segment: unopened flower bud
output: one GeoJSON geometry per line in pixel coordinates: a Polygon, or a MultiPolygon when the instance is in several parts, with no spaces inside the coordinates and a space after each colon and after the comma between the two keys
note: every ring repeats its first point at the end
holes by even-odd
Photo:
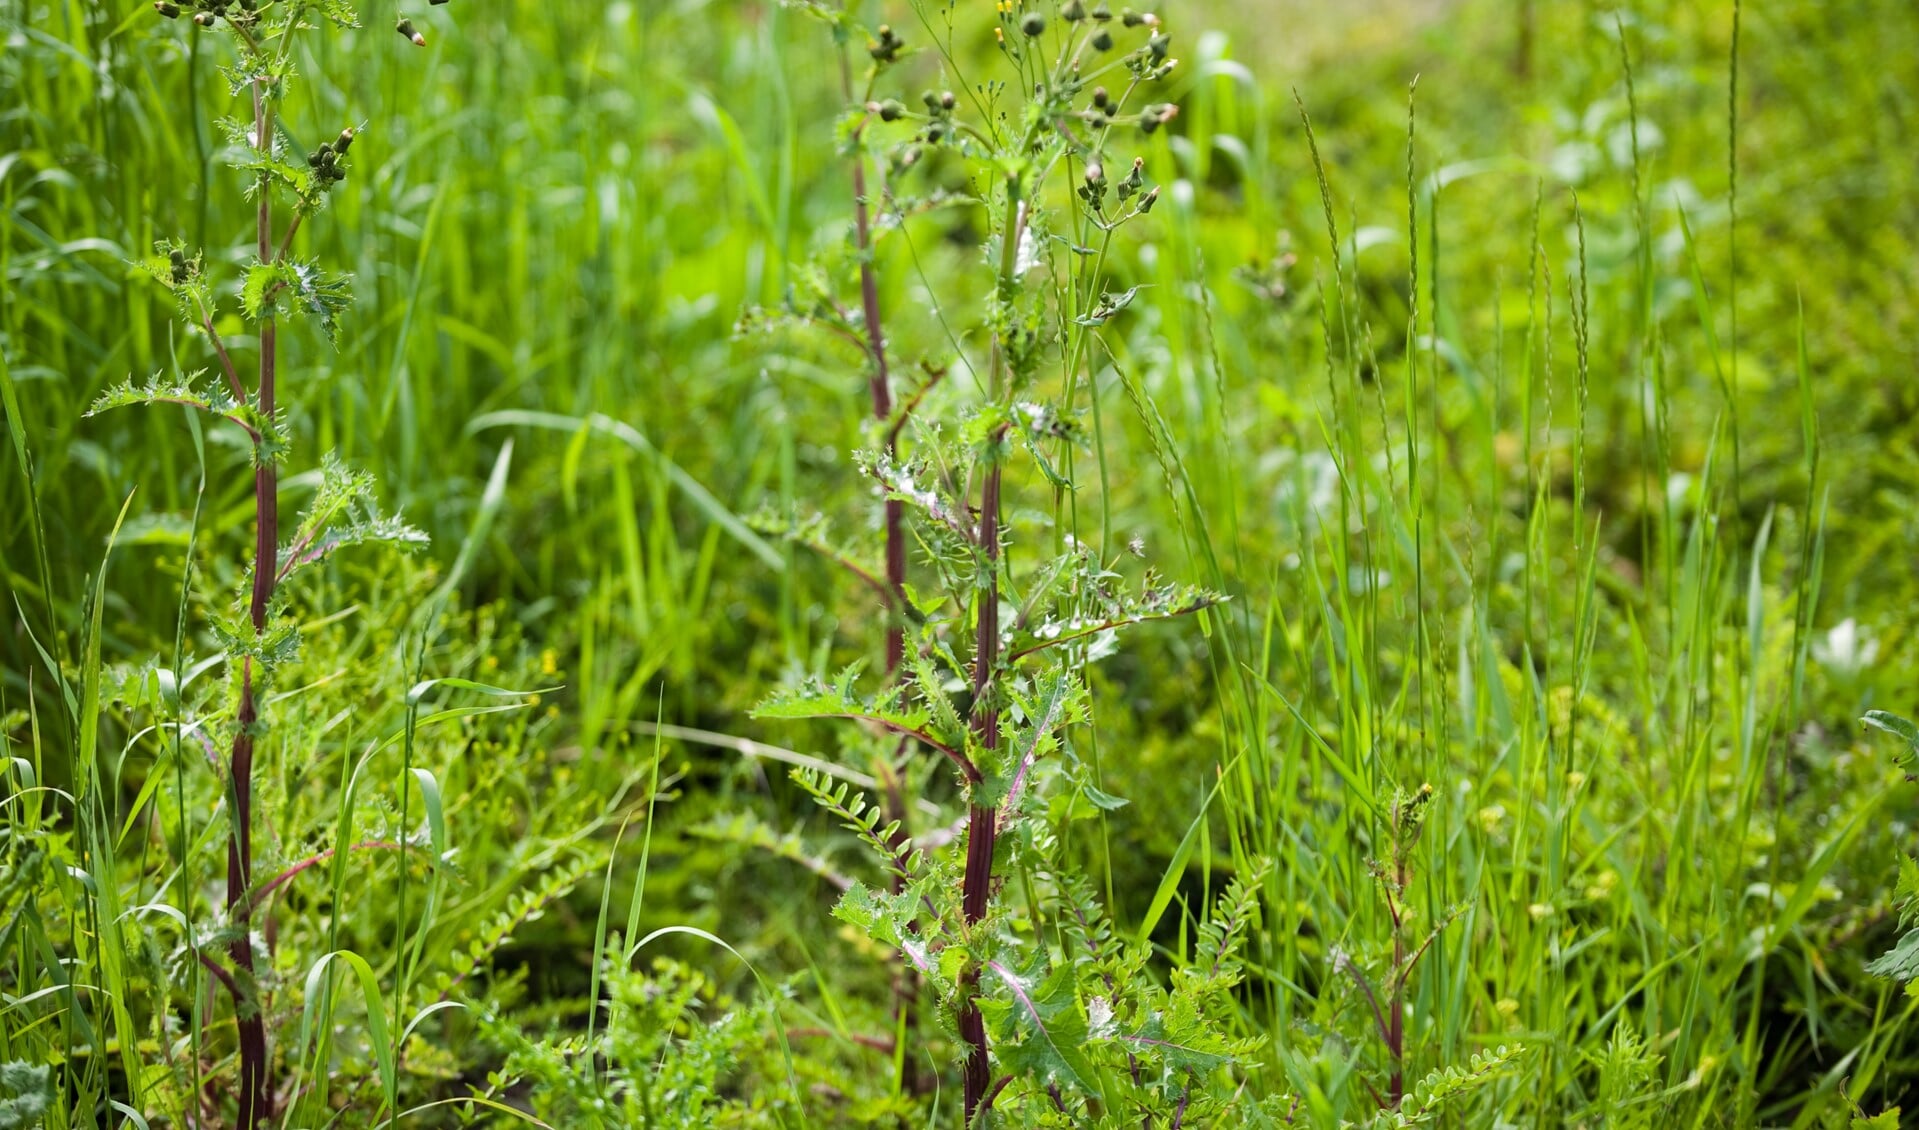
{"type": "Polygon", "coordinates": [[[940,105],[943,110],[950,111],[956,107],[956,96],[951,90],[941,92],[940,99],[940,105]]]}
{"type": "Polygon", "coordinates": [[[890,26],[882,24],[875,31],[875,40],[869,42],[869,53],[877,62],[893,62],[904,45],[903,41],[890,26]]]}
{"type": "Polygon", "coordinates": [[[401,16],[396,25],[396,31],[404,37],[411,41],[415,46],[423,47],[427,44],[424,35],[417,31],[410,19],[401,16]]]}
{"type": "Polygon", "coordinates": [[[1170,50],[1171,42],[1170,36],[1163,34],[1156,34],[1149,39],[1148,48],[1154,61],[1158,62],[1165,59],[1170,50]]]}
{"type": "Polygon", "coordinates": [[[335,153],[345,154],[350,147],[356,135],[352,127],[345,127],[334,144],[335,153]]]}
{"type": "Polygon", "coordinates": [[[196,13],[193,17],[193,22],[202,27],[213,27],[216,21],[214,14],[210,12],[203,11],[196,13]]]}
{"type": "Polygon", "coordinates": [[[1149,213],[1159,197],[1159,188],[1155,185],[1141,200],[1138,206],[1139,213],[1149,213]]]}
{"type": "Polygon", "coordinates": [[[899,120],[906,114],[906,107],[896,100],[888,99],[878,104],[878,113],[882,121],[891,122],[899,120]]]}
{"type": "Polygon", "coordinates": [[[1123,25],[1130,28],[1141,26],[1145,21],[1145,16],[1129,8],[1123,10],[1121,18],[1123,25]]]}
{"type": "Polygon", "coordinates": [[[1112,14],[1109,6],[1104,0],[1100,0],[1092,11],[1092,19],[1103,23],[1112,20],[1112,14]]]}
{"type": "Polygon", "coordinates": [[[1095,33],[1090,42],[1094,49],[1100,52],[1105,52],[1112,49],[1114,42],[1112,36],[1108,31],[1101,29],[1095,33]]]}
{"type": "Polygon", "coordinates": [[[154,7],[157,13],[161,16],[168,19],[176,19],[181,15],[181,10],[177,5],[166,0],[156,0],[154,7]]]}
{"type": "Polygon", "coordinates": [[[1046,25],[1045,17],[1037,12],[1027,14],[1022,20],[1020,26],[1023,33],[1029,37],[1036,37],[1044,32],[1046,25]]]}
{"type": "Polygon", "coordinates": [[[1110,94],[1104,86],[1098,86],[1093,90],[1092,101],[1093,106],[1103,110],[1110,104],[1110,94]]]}
{"type": "Polygon", "coordinates": [[[1086,18],[1087,13],[1082,0],[1069,0],[1062,10],[1061,14],[1064,19],[1070,22],[1079,22],[1086,18]]]}
{"type": "Polygon", "coordinates": [[[184,253],[176,248],[170,251],[170,265],[172,281],[176,284],[185,282],[189,274],[188,263],[184,253]]]}

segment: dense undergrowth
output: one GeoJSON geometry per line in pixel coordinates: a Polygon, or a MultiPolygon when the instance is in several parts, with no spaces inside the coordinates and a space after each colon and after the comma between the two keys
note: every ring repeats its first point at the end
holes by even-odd
{"type": "Polygon", "coordinates": [[[1919,12],[1903,1],[1312,4],[1179,2],[1148,20],[1085,3],[795,3],[436,4],[294,39],[279,139],[297,161],[354,126],[349,173],[286,241],[291,257],[352,276],[335,335],[289,323],[269,345],[240,289],[261,244],[229,69],[244,60],[230,5],[6,3],[0,5],[0,384],[10,433],[0,457],[0,728],[8,747],[0,915],[0,1126],[234,1125],[248,1099],[247,1028],[258,1005],[272,1125],[957,1125],[976,1106],[1003,1125],[1843,1125],[1919,1104],[1911,960],[1914,792],[1896,755],[1911,736],[1919,339],[1919,12]],[[432,537],[424,552],[342,551],[278,594],[272,621],[299,629],[258,702],[249,895],[235,901],[228,850],[245,631],[221,624],[251,593],[259,435],[281,449],[282,530],[362,466],[355,488],[432,537]],[[88,416],[113,389],[223,370],[212,339],[244,370],[278,356],[278,427],[244,429],[172,406],[88,416]],[[216,318],[176,320],[177,292],[205,275],[216,318]]]}

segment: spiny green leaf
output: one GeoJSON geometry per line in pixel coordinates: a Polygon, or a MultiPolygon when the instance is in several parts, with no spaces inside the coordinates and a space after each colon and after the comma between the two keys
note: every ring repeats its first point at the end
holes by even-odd
{"type": "Polygon", "coordinates": [[[1020,972],[994,959],[984,964],[1005,994],[981,999],[981,1011],[995,1031],[994,1052],[1001,1064],[1016,1074],[1045,1084],[1052,1083],[1082,1091],[1091,1090],[1097,1074],[1085,1051],[1090,1029],[1077,1001],[1070,969],[1063,966],[1048,972],[1038,967],[1020,972]]]}
{"type": "Polygon", "coordinates": [[[280,309],[288,309],[310,316],[319,326],[330,344],[336,341],[337,316],[351,304],[351,292],[344,276],[328,275],[313,264],[296,260],[278,260],[270,263],[255,263],[247,268],[241,295],[243,311],[249,319],[256,320],[275,315],[280,309]]]}

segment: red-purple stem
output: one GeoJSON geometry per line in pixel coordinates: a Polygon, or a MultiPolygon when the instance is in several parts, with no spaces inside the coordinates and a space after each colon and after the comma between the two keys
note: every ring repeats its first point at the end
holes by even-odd
{"type": "MultiPolygon", "coordinates": [[[[861,306],[870,368],[869,385],[873,415],[882,427],[887,427],[894,410],[872,242],[864,156],[856,147],[852,168],[857,247],[860,263],[861,306]]],[[[896,677],[903,663],[906,561],[903,502],[889,497],[884,501],[885,557],[884,611],[886,618],[884,649],[886,677],[896,677]]],[[[914,972],[901,961],[894,978],[894,1021],[904,1043],[914,1027],[918,984],[914,972]]],[[[882,802],[885,819],[899,824],[892,847],[900,848],[910,839],[904,791],[900,786],[900,758],[896,757],[882,802]]],[[[903,1086],[916,1092],[917,1066],[904,1056],[899,1059],[903,1086]]],[[[851,74],[845,51],[841,54],[842,89],[849,100],[852,96],[851,74]]],[[[889,458],[896,457],[898,425],[895,421],[886,433],[885,448],[889,458]]],[[[905,877],[895,873],[892,882],[893,893],[904,891],[905,877]]]]}
{"type": "MultiPolygon", "coordinates": [[[[258,711],[254,687],[254,668],[251,656],[243,660],[240,700],[230,766],[233,804],[227,880],[227,907],[230,923],[238,932],[228,951],[236,967],[245,973],[245,992],[234,992],[240,1059],[239,1126],[250,1130],[271,1115],[268,1046],[262,1002],[259,997],[251,940],[252,810],[252,781],[258,711]]],[[[256,440],[255,473],[256,534],[250,616],[257,639],[264,636],[277,573],[277,480],[271,454],[256,440]]],[[[269,317],[262,320],[259,332],[260,354],[256,404],[263,420],[271,423],[275,410],[276,323],[269,317]]],[[[257,254],[264,263],[273,255],[270,182],[261,176],[256,225],[257,254]]],[[[270,154],[271,113],[261,86],[265,79],[256,79],[253,95],[256,148],[270,154]]]]}
{"type": "MultiPolygon", "coordinates": [[[[988,579],[979,596],[972,686],[974,699],[970,723],[981,749],[991,751],[998,747],[997,711],[990,692],[999,658],[999,597],[998,570],[1000,531],[1001,468],[996,460],[987,469],[982,496],[978,542],[988,579]]],[[[970,928],[986,916],[991,893],[992,870],[997,834],[997,807],[976,802],[970,808],[962,898],[963,917],[970,928]]],[[[976,968],[963,977],[959,1032],[968,1049],[963,1076],[965,1123],[970,1125],[986,1098],[990,1080],[990,1061],[983,1017],[977,1001],[979,976],[976,968]]]]}

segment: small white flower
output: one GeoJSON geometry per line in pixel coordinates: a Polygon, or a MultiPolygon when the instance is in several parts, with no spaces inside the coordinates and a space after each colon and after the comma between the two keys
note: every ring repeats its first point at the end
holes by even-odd
{"type": "Polygon", "coordinates": [[[1856,619],[1848,617],[1813,642],[1811,650],[1816,661],[1835,674],[1848,678],[1855,677],[1875,662],[1879,649],[1879,641],[1868,634],[1863,633],[1856,619]]]}

